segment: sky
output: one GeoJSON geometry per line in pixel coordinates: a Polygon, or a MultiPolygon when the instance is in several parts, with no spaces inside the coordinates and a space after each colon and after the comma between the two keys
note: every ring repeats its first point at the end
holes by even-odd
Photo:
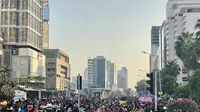
{"type": "Polygon", "coordinates": [[[151,27],[155,25],[161,25],[163,20],[165,19],[165,10],[166,0],[49,0],[50,8],[50,48],[58,48],[64,51],[70,55],[71,73],[72,76],[75,76],[79,73],[83,75],[84,70],[87,66],[87,60],[89,57],[92,58],[98,56],[105,56],[109,60],[116,63],[117,69],[119,69],[124,66],[128,68],[128,87],[134,88],[136,82],[144,78],[144,77],[149,70],[149,56],[141,53],[143,51],[150,52],[150,45],[151,27]],[[138,69],[142,69],[144,72],[139,71],[138,69]]]}

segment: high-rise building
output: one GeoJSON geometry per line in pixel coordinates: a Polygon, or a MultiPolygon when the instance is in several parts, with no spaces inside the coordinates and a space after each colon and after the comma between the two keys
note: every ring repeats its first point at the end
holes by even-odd
{"type": "Polygon", "coordinates": [[[94,59],[88,59],[88,85],[91,87],[96,87],[97,85],[97,67],[96,60],[94,59]]]}
{"type": "Polygon", "coordinates": [[[70,70],[69,55],[63,51],[59,49],[45,49],[43,52],[46,57],[46,75],[47,84],[46,88],[48,89],[65,90],[66,87],[69,87],[70,83],[70,70]]]}
{"type": "Polygon", "coordinates": [[[40,0],[0,0],[1,8],[0,6],[1,18],[0,23],[1,25],[2,37],[4,40],[3,44],[5,51],[4,49],[3,58],[4,56],[3,64],[7,65],[9,67],[13,70],[12,75],[13,78],[20,77],[21,74],[30,75],[35,74],[45,76],[45,56],[41,53],[43,45],[43,10],[43,2],[40,0]]]}
{"type": "Polygon", "coordinates": [[[113,63],[109,61],[108,62],[108,86],[111,90],[112,87],[115,83],[116,71],[116,67],[115,63],[113,63]]]}
{"type": "Polygon", "coordinates": [[[12,46],[16,46],[19,48],[26,47],[34,49],[41,51],[42,49],[42,42],[43,36],[42,32],[43,26],[43,2],[40,0],[0,0],[1,4],[1,24],[2,36],[4,40],[4,44],[6,49],[12,48],[12,46]]]}
{"type": "Polygon", "coordinates": [[[88,68],[86,68],[84,72],[84,79],[87,80],[88,80],[88,68]]]}
{"type": "Polygon", "coordinates": [[[154,68],[153,62],[156,54],[157,54],[157,50],[159,46],[159,32],[160,26],[152,26],[151,33],[151,53],[149,57],[149,60],[150,72],[152,72],[154,68]]]}
{"type": "Polygon", "coordinates": [[[107,64],[107,60],[102,56],[97,56],[95,59],[97,67],[96,67],[97,69],[96,73],[97,77],[97,87],[102,88],[108,88],[108,79],[107,75],[108,77],[107,64]]]}
{"type": "Polygon", "coordinates": [[[43,16],[44,14],[43,19],[43,49],[49,49],[49,23],[48,25],[49,19],[49,0],[43,0],[43,7],[44,11],[43,16]]]}
{"type": "Polygon", "coordinates": [[[49,49],[49,24],[46,22],[44,22],[43,25],[43,49],[49,49]]]}
{"type": "Polygon", "coordinates": [[[179,85],[186,84],[188,81],[188,75],[186,67],[184,65],[180,59],[176,56],[176,52],[174,48],[175,44],[174,44],[176,41],[178,36],[181,36],[182,32],[186,32],[188,31],[191,33],[195,33],[196,31],[194,27],[197,21],[200,17],[200,1],[198,0],[168,0],[166,7],[166,20],[163,21],[163,24],[160,30],[161,33],[160,38],[161,40],[162,38],[162,47],[158,50],[158,54],[160,54],[159,61],[159,68],[162,69],[163,65],[163,60],[167,60],[168,61],[172,60],[176,60],[179,65],[181,69],[180,74],[178,77],[177,83],[181,84],[179,85]]]}
{"type": "Polygon", "coordinates": [[[88,86],[92,87],[105,88],[111,88],[115,81],[114,78],[115,80],[115,64],[110,62],[111,61],[107,61],[107,59],[106,59],[102,56],[98,56],[92,59],[88,59],[88,86]]]}
{"type": "Polygon", "coordinates": [[[117,84],[118,88],[123,90],[123,91],[127,90],[128,86],[128,69],[126,67],[122,67],[120,71],[119,69],[117,73],[118,77],[117,80],[117,84]]]}
{"type": "Polygon", "coordinates": [[[71,79],[71,85],[70,86],[72,90],[77,90],[77,76],[73,76],[71,79]]]}
{"type": "Polygon", "coordinates": [[[44,22],[47,22],[48,23],[50,19],[50,11],[49,4],[49,0],[43,0],[43,10],[44,8],[43,17],[44,22]]]}

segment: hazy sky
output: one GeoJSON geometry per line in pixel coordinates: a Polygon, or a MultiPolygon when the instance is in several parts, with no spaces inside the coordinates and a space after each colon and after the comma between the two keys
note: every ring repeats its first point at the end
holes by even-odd
{"type": "Polygon", "coordinates": [[[128,78],[128,86],[133,88],[135,83],[140,79],[145,76],[145,73],[137,70],[142,69],[145,71],[149,71],[149,65],[148,56],[141,53],[142,50],[149,52],[150,50],[150,34],[151,26],[156,25],[160,25],[165,18],[165,8],[166,0],[50,0],[50,48],[59,48],[65,51],[70,55],[71,70],[71,75],[75,76],[79,73],[83,74],[84,70],[87,66],[87,59],[90,57],[94,57],[99,55],[104,56],[108,59],[116,63],[118,70],[123,66],[127,67],[129,71],[128,78]],[[141,77],[136,76],[140,75],[141,77]]]}

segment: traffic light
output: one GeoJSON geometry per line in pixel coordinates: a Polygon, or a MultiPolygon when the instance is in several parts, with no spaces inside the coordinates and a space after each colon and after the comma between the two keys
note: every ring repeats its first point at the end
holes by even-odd
{"type": "Polygon", "coordinates": [[[154,74],[152,73],[145,75],[151,80],[147,80],[146,83],[150,86],[146,88],[148,89],[147,90],[152,94],[154,93],[153,89],[154,91],[153,87],[154,89],[154,80],[153,82],[154,78],[154,74]]]}
{"type": "Polygon", "coordinates": [[[81,74],[78,74],[77,79],[77,90],[82,90],[82,76],[79,75],[81,74]]]}

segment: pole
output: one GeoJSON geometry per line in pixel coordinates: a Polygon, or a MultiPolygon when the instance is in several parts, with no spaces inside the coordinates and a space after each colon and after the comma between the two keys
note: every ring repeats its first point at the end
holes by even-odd
{"type": "Polygon", "coordinates": [[[161,81],[161,77],[160,70],[158,76],[159,74],[159,87],[161,93],[162,90],[161,81]]]}
{"type": "Polygon", "coordinates": [[[78,74],[77,80],[77,84],[78,96],[78,107],[80,110],[80,96],[81,84],[81,79],[82,81],[80,74],[78,74]]]}
{"type": "Polygon", "coordinates": [[[155,71],[155,112],[157,112],[157,71],[155,71]]]}
{"type": "Polygon", "coordinates": [[[17,71],[18,83],[18,87],[20,85],[19,82],[20,78],[19,73],[19,65],[20,67],[19,62],[19,56],[17,56],[17,71]]]}
{"type": "Polygon", "coordinates": [[[80,110],[80,90],[78,90],[78,107],[80,110]]]}

